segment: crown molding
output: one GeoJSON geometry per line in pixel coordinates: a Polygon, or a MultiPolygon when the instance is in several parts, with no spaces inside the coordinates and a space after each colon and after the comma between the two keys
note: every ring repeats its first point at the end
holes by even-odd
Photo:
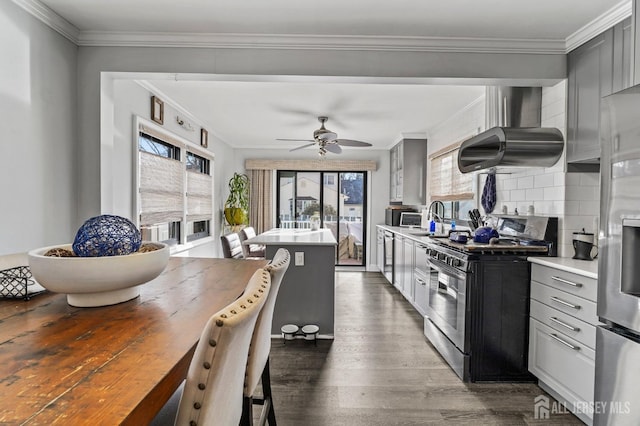
{"type": "Polygon", "coordinates": [[[444,37],[399,37],[272,34],[156,33],[81,31],[38,0],[11,0],[17,5],[77,45],[82,46],[143,47],[182,47],[268,49],[385,51],[428,52],[505,53],[550,54],[565,54],[628,17],[632,15],[632,0],[625,0],[581,28],[565,39],[515,39],[444,37]]]}
{"type": "Polygon", "coordinates": [[[565,54],[565,40],[520,39],[419,37],[346,36],[328,35],[266,34],[221,34],[171,33],[103,32],[87,31],[80,34],[78,44],[82,46],[157,47],[239,48],[256,49],[336,50],[381,51],[411,51],[503,53],[565,54]]]}
{"type": "Polygon", "coordinates": [[[603,32],[632,15],[632,0],[627,0],[618,4],[604,14],[593,20],[566,38],[566,54],[603,32]]]}
{"type": "Polygon", "coordinates": [[[33,16],[41,21],[45,24],[65,37],[78,46],[80,30],[63,18],[54,11],[37,0],[11,0],[17,5],[33,16]]]}

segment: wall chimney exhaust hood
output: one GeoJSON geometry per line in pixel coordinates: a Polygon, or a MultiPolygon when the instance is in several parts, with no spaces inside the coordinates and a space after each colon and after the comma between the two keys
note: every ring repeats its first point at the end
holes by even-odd
{"type": "Polygon", "coordinates": [[[462,173],[466,173],[490,168],[513,167],[549,167],[555,164],[561,156],[564,148],[564,141],[561,131],[556,128],[540,128],[542,88],[538,87],[499,87],[487,92],[488,123],[492,120],[499,124],[463,142],[460,147],[458,157],[458,167],[462,173]],[[492,114],[491,102],[497,107],[497,114],[492,114]]]}

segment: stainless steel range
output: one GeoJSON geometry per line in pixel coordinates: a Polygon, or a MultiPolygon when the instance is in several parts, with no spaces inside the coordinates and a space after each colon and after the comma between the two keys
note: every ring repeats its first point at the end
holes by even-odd
{"type": "Polygon", "coordinates": [[[527,359],[530,268],[527,256],[555,256],[557,246],[557,218],[534,216],[502,216],[494,217],[500,237],[491,244],[482,244],[471,241],[465,244],[455,242],[443,237],[431,238],[427,245],[429,273],[428,284],[428,300],[425,319],[425,335],[460,377],[465,381],[531,381],[535,378],[528,372],[527,359]]]}

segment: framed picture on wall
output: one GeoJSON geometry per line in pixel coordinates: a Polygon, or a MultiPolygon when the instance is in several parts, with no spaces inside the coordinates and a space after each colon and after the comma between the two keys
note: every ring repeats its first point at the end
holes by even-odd
{"type": "Polygon", "coordinates": [[[209,147],[208,146],[208,132],[206,129],[202,128],[201,129],[201,146],[205,148],[209,147]]]}
{"type": "Polygon", "coordinates": [[[163,124],[164,116],[164,102],[157,97],[152,95],[151,100],[151,117],[153,121],[159,124],[163,124]]]}

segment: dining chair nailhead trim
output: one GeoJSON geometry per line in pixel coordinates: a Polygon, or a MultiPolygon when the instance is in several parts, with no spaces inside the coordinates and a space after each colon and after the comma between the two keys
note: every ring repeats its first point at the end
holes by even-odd
{"type": "Polygon", "coordinates": [[[198,387],[200,390],[204,390],[206,388],[206,384],[204,383],[200,383],[199,382],[198,387]]]}
{"type": "Polygon", "coordinates": [[[193,421],[190,421],[189,425],[192,426],[197,426],[197,422],[192,420],[193,421]]]}
{"type": "Polygon", "coordinates": [[[222,327],[224,323],[223,320],[219,319],[217,320],[216,321],[216,325],[220,327],[222,327]]]}
{"type": "Polygon", "coordinates": [[[195,402],[193,405],[194,409],[196,409],[196,410],[201,408],[201,404],[199,402],[195,402]]]}
{"type": "Polygon", "coordinates": [[[212,339],[209,340],[209,345],[213,347],[215,347],[217,343],[216,340],[212,339]]]}
{"type": "Polygon", "coordinates": [[[203,364],[203,366],[205,369],[209,369],[211,368],[211,364],[210,363],[205,361],[203,364]]]}

